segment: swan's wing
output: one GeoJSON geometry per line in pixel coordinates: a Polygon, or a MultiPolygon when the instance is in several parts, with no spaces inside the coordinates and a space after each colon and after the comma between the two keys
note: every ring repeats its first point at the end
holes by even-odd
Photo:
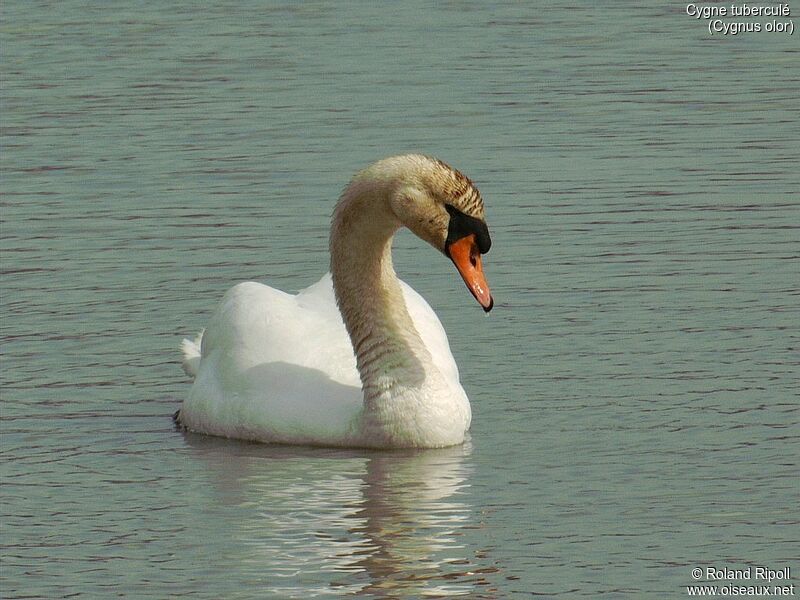
{"type": "Polygon", "coordinates": [[[296,296],[253,282],[239,284],[228,292],[213,315],[202,337],[201,357],[192,389],[181,410],[181,420],[189,429],[235,438],[297,443],[342,443],[362,405],[360,382],[351,345],[333,299],[329,276],[296,296]]]}
{"type": "Polygon", "coordinates": [[[330,276],[326,275],[318,282],[295,296],[259,283],[249,282],[239,284],[228,291],[208,324],[202,339],[202,360],[217,353],[224,355],[230,371],[240,373],[257,366],[269,363],[284,363],[319,370],[335,381],[349,385],[360,385],[353,350],[334,300],[330,276]]]}
{"type": "Polygon", "coordinates": [[[459,374],[457,365],[451,351],[445,330],[436,314],[424,298],[409,285],[401,280],[400,282],[407,308],[417,330],[426,346],[431,353],[434,364],[447,379],[456,384],[459,382],[459,374]]]}
{"type": "MultiPolygon", "coordinates": [[[[202,359],[218,354],[227,362],[226,371],[240,373],[257,366],[272,363],[283,363],[319,370],[335,381],[347,385],[360,386],[354,353],[335,300],[330,273],[325,275],[320,281],[294,295],[259,283],[249,282],[238,284],[228,291],[210,321],[202,337],[202,359]]],[[[450,349],[446,333],[436,314],[424,298],[402,280],[401,287],[410,316],[440,371],[453,382],[459,382],[458,369],[450,349]]]]}

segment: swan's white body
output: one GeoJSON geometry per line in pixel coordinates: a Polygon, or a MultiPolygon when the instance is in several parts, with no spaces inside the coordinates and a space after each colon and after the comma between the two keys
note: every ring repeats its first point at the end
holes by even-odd
{"type": "MultiPolygon", "coordinates": [[[[395,197],[407,198],[408,175],[430,167],[430,160],[415,155],[384,160],[358,175],[341,198],[334,216],[331,235],[331,274],[294,296],[252,281],[236,285],[226,294],[198,341],[184,340],[184,369],[196,379],[180,411],[179,421],[190,430],[227,437],[278,443],[363,447],[443,447],[463,442],[472,414],[443,327],[427,302],[394,274],[391,258],[392,235],[406,221],[396,213],[409,210],[407,203],[399,208],[392,204],[395,197]]],[[[437,233],[414,231],[431,240],[437,233]]],[[[430,223],[441,215],[431,212],[430,223]]]]}
{"type": "MultiPolygon", "coordinates": [[[[226,294],[202,336],[202,355],[193,341],[184,343],[186,358],[200,358],[193,388],[181,411],[181,421],[192,429],[227,437],[282,443],[322,445],[382,445],[382,435],[372,444],[360,434],[363,418],[364,398],[352,346],[335,301],[331,278],[328,273],[319,282],[294,295],[254,282],[240,283],[226,294]]],[[[433,438],[460,441],[469,425],[470,407],[459,381],[457,366],[451,354],[445,332],[434,312],[424,299],[408,285],[401,281],[405,301],[415,326],[432,356],[435,368],[446,375],[454,402],[440,407],[441,415],[429,414],[431,422],[446,425],[431,432],[433,438]],[[454,410],[459,415],[457,431],[450,431],[454,410]]],[[[422,397],[414,395],[405,399],[404,413],[413,414],[421,410],[422,397]]]]}

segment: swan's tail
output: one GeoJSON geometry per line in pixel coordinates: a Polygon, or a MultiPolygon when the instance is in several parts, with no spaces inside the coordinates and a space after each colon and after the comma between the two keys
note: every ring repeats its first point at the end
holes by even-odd
{"type": "Polygon", "coordinates": [[[191,377],[196,377],[201,359],[201,344],[204,331],[203,329],[195,338],[194,340],[184,339],[181,344],[181,348],[183,355],[183,359],[182,366],[185,373],[191,377]]]}

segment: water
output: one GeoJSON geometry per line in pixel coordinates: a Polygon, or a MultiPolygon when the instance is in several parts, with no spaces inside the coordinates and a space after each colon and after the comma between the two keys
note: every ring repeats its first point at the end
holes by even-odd
{"type": "Polygon", "coordinates": [[[8,3],[2,7],[2,168],[2,597],[7,598],[297,598],[353,596],[380,598],[455,597],[684,598],[692,567],[799,567],[797,543],[800,254],[798,34],[715,35],[677,6],[634,7],[628,3],[551,3],[545,6],[470,4],[219,3],[181,8],[171,3],[8,3]],[[327,269],[327,224],[335,198],[355,170],[382,156],[411,150],[437,155],[470,174],[484,194],[494,244],[485,264],[497,308],[485,319],[448,262],[406,233],[396,241],[396,267],[441,315],[474,408],[471,440],[461,449],[392,453],[280,448],[180,434],[169,419],[190,387],[179,366],[179,340],[201,328],[223,292],[235,282],[254,278],[293,292],[314,282],[327,269]]]}

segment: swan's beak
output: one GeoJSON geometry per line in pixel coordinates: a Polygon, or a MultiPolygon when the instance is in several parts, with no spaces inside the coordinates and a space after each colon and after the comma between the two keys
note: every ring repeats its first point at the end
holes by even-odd
{"type": "Polygon", "coordinates": [[[476,234],[470,234],[446,245],[446,252],[457,268],[469,290],[487,313],[493,308],[493,300],[482,269],[481,256],[476,241],[476,234]]]}

